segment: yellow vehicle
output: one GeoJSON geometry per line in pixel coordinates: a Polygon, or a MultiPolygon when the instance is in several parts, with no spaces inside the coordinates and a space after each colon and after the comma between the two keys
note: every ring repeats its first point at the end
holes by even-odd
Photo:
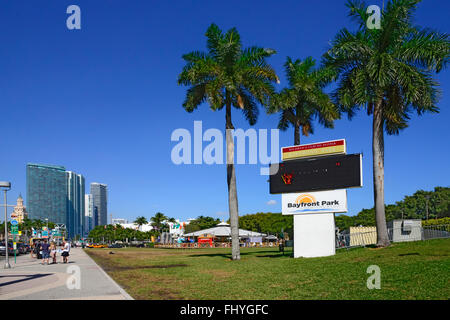
{"type": "Polygon", "coordinates": [[[88,245],[87,248],[107,248],[107,245],[101,244],[90,244],[92,245],[88,245]]]}
{"type": "Polygon", "coordinates": [[[94,245],[93,248],[107,248],[107,245],[103,244],[96,244],[98,245],[94,245]]]}

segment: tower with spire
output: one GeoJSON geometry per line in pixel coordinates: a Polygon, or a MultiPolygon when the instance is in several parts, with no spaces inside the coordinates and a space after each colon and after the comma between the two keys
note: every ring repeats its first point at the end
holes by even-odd
{"type": "Polygon", "coordinates": [[[21,194],[20,194],[17,200],[17,204],[14,208],[14,210],[12,214],[11,213],[11,218],[13,218],[17,219],[19,223],[22,223],[23,222],[26,217],[27,219],[28,214],[24,205],[24,202],[22,197],[21,194]]]}

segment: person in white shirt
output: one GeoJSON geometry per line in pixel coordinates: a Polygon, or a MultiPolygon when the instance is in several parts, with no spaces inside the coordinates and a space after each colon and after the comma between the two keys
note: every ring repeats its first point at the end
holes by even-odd
{"type": "Polygon", "coordinates": [[[61,255],[63,260],[62,262],[64,263],[68,263],[68,258],[70,250],[70,243],[68,242],[63,242],[63,249],[61,255]]]}

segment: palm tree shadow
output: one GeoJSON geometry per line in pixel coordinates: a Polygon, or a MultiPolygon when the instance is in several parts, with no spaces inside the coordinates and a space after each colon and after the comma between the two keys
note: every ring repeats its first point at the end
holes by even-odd
{"type": "MultiPolygon", "coordinates": [[[[269,251],[263,252],[266,254],[261,255],[260,252],[241,252],[240,254],[241,256],[245,256],[261,258],[275,258],[288,257],[292,257],[294,253],[288,252],[282,253],[277,250],[272,250],[274,251],[269,251]]],[[[229,260],[232,260],[232,254],[230,253],[207,253],[203,254],[193,254],[188,256],[191,257],[221,257],[225,258],[229,260]]]]}
{"type": "MultiPolygon", "coordinates": [[[[231,261],[232,254],[230,253],[212,253],[210,254],[193,254],[188,256],[191,257],[218,257],[229,258],[231,261]]],[[[249,255],[251,253],[240,253],[241,256],[249,255]]]]}

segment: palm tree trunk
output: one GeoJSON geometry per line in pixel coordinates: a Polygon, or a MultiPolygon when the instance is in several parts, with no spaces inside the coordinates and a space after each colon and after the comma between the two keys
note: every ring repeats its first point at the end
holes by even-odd
{"type": "Polygon", "coordinates": [[[374,194],[375,214],[377,230],[377,246],[382,247],[390,246],[390,243],[387,231],[385,212],[384,195],[384,142],[383,121],[381,100],[376,103],[373,115],[373,143],[372,147],[373,151],[373,174],[374,194]]]}
{"type": "Polygon", "coordinates": [[[230,223],[232,243],[232,260],[240,260],[239,230],[238,215],[238,205],[236,183],[235,169],[234,162],[234,142],[232,134],[232,131],[234,128],[231,121],[231,103],[228,99],[226,106],[226,133],[227,155],[227,174],[228,196],[229,207],[230,223]]]}
{"type": "Polygon", "coordinates": [[[296,121],[294,124],[294,145],[300,145],[300,126],[298,122],[296,121]]]}

